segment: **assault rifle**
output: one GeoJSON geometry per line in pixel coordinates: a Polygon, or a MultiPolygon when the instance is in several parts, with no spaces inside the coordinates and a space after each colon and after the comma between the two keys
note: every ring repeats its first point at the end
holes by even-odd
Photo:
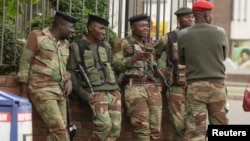
{"type": "Polygon", "coordinates": [[[162,82],[164,83],[165,87],[167,87],[170,91],[171,89],[171,88],[169,84],[168,84],[166,79],[164,75],[162,73],[157,67],[158,66],[154,65],[152,67],[154,71],[158,74],[162,82]]]}
{"type": "Polygon", "coordinates": [[[70,108],[69,97],[67,97],[67,116],[68,130],[70,138],[70,141],[73,141],[74,138],[76,133],[77,127],[76,125],[72,124],[71,119],[71,112],[70,108]]]}
{"type": "Polygon", "coordinates": [[[94,97],[95,95],[95,94],[93,90],[93,88],[87,75],[84,69],[80,63],[79,64],[79,68],[80,74],[82,78],[82,79],[86,80],[87,83],[89,87],[91,92],[93,95],[94,97]]]}
{"type": "Polygon", "coordinates": [[[157,67],[157,66],[152,64],[152,58],[149,58],[147,61],[148,64],[152,72],[152,73],[156,73],[160,78],[161,80],[164,84],[164,86],[162,86],[163,88],[171,90],[171,88],[169,84],[168,84],[166,79],[164,75],[162,73],[157,67]]]}

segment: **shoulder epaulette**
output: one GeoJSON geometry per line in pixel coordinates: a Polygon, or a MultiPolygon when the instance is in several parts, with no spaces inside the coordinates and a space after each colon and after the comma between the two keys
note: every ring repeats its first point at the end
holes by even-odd
{"type": "Polygon", "coordinates": [[[185,29],[180,30],[177,35],[178,37],[179,38],[187,33],[188,33],[188,28],[183,28],[185,29]]]}
{"type": "Polygon", "coordinates": [[[224,28],[217,26],[216,25],[217,30],[225,34],[227,33],[225,31],[224,28]]]}

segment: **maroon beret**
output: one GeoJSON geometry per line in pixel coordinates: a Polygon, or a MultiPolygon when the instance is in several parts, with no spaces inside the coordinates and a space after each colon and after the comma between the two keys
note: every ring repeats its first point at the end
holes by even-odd
{"type": "Polygon", "coordinates": [[[212,10],[214,7],[214,5],[210,2],[206,0],[197,0],[193,3],[192,10],[195,11],[210,10],[212,10]]]}

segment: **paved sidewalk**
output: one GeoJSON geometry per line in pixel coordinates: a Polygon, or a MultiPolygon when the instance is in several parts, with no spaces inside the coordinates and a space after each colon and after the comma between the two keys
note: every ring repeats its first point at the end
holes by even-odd
{"type": "Polygon", "coordinates": [[[228,99],[233,100],[243,100],[243,93],[242,95],[236,94],[228,93],[228,99]]]}
{"type": "Polygon", "coordinates": [[[246,87],[247,84],[246,83],[234,82],[226,82],[226,84],[228,92],[228,99],[235,100],[241,100],[243,99],[244,91],[246,87]]]}

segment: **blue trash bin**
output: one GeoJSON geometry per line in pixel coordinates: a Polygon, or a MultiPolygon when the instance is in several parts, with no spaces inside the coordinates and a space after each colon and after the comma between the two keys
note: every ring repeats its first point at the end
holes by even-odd
{"type": "Polygon", "coordinates": [[[32,141],[32,105],[27,98],[21,97],[7,92],[1,91],[0,92],[0,141],[32,141]]]}

